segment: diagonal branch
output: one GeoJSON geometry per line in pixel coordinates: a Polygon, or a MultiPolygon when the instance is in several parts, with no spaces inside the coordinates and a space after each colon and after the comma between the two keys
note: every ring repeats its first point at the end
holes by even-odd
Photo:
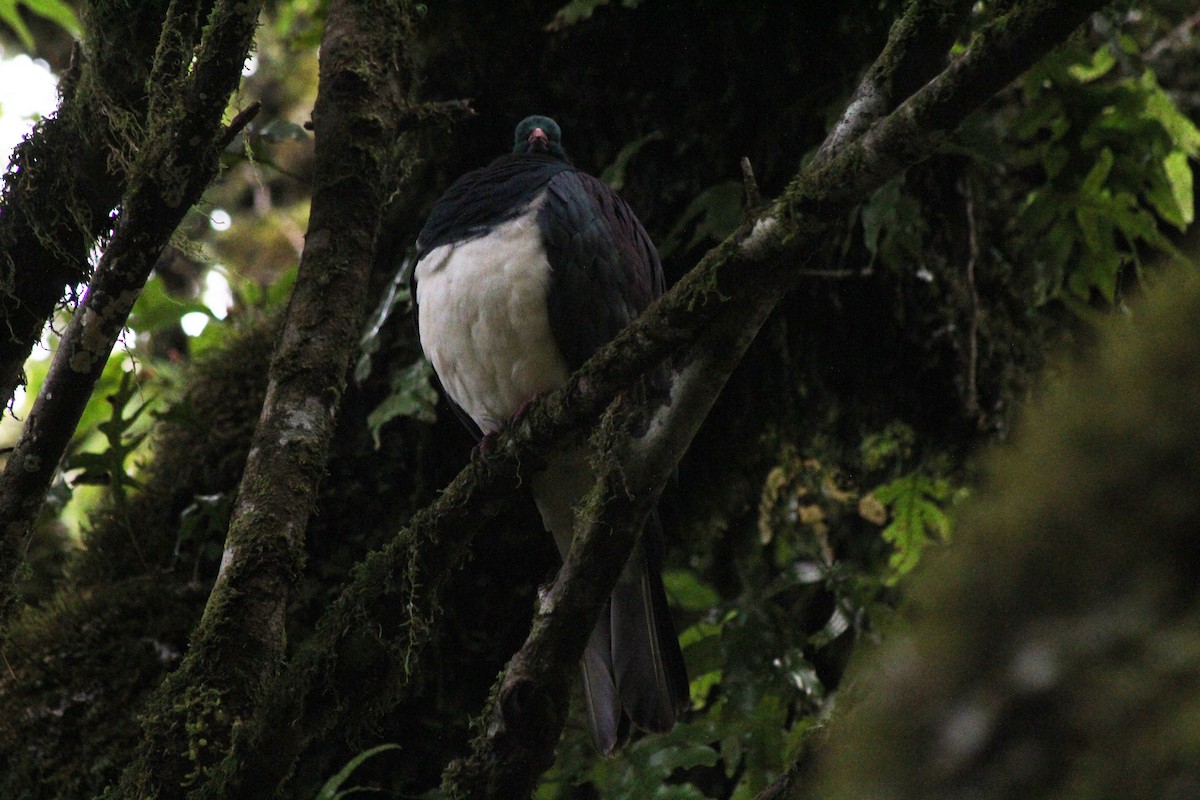
{"type": "Polygon", "coordinates": [[[862,135],[873,123],[893,110],[899,102],[941,71],[954,36],[972,4],[967,0],[913,0],[893,26],[883,50],[867,71],[848,103],[846,108],[814,157],[814,163],[823,163],[846,144],[862,135]]]}
{"type": "MultiPolygon", "coordinates": [[[[230,134],[220,126],[224,109],[240,78],[241,69],[253,35],[258,6],[224,3],[214,9],[209,28],[222,31],[213,44],[229,51],[200,59],[185,82],[188,96],[174,95],[174,104],[159,103],[137,157],[130,169],[130,187],[125,194],[115,234],[100,261],[93,280],[68,327],[18,443],[5,466],[0,493],[0,625],[12,606],[11,586],[14,574],[20,569],[28,533],[80,417],[146,279],[171,235],[218,171],[218,153],[230,134]]],[[[185,25],[184,32],[164,30],[163,39],[181,35],[190,41],[186,16],[168,15],[167,22],[185,25]]],[[[237,125],[246,125],[253,111],[238,117],[237,125]]],[[[171,58],[177,68],[185,68],[180,59],[171,58]]],[[[162,73],[161,61],[154,73],[162,73]]]]}

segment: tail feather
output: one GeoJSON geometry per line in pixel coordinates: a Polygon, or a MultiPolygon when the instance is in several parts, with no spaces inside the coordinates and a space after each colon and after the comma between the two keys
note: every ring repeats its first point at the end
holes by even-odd
{"type": "Polygon", "coordinates": [[[641,543],[633,554],[612,595],[609,621],[613,674],[623,706],[636,725],[647,730],[661,732],[669,730],[688,703],[688,684],[682,653],[671,621],[661,577],[661,531],[655,514],[648,523],[641,543]]]}
{"type": "Polygon", "coordinates": [[[628,739],[630,720],[625,712],[613,678],[608,615],[604,614],[592,633],[584,654],[581,666],[585,699],[593,742],[599,751],[607,755],[619,748],[628,739]]]}
{"type": "MultiPolygon", "coordinates": [[[[628,739],[631,722],[646,730],[668,731],[688,704],[688,683],[681,650],[669,614],[661,573],[664,546],[657,511],[650,515],[640,543],[636,546],[586,647],[581,667],[590,726],[594,742],[601,753],[611,753],[628,739]]],[[[565,556],[572,540],[574,506],[590,487],[592,478],[582,452],[559,455],[546,470],[533,478],[533,491],[547,529],[553,532],[561,554],[565,556]]]]}

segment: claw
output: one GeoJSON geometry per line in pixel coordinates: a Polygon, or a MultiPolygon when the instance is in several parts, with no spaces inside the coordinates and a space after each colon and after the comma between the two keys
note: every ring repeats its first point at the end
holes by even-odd
{"type": "Polygon", "coordinates": [[[507,427],[510,429],[517,427],[524,419],[533,406],[540,400],[550,393],[547,391],[539,391],[525,401],[515,410],[510,419],[507,427]]]}

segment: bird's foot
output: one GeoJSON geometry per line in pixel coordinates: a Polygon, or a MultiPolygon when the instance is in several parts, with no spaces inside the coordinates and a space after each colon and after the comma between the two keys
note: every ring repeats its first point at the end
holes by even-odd
{"type": "Polygon", "coordinates": [[[481,457],[487,457],[493,449],[500,435],[501,431],[491,431],[483,435],[482,439],[477,444],[475,449],[481,457]]]}
{"type": "Polygon", "coordinates": [[[539,391],[519,405],[510,418],[507,428],[512,429],[517,427],[524,419],[535,404],[550,393],[547,391],[539,391]]]}

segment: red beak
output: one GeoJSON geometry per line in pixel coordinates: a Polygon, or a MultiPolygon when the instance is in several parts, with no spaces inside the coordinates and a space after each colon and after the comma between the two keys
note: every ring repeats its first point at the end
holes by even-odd
{"type": "Polygon", "coordinates": [[[534,149],[547,149],[549,142],[547,134],[540,127],[534,129],[530,134],[527,141],[534,149]]]}

